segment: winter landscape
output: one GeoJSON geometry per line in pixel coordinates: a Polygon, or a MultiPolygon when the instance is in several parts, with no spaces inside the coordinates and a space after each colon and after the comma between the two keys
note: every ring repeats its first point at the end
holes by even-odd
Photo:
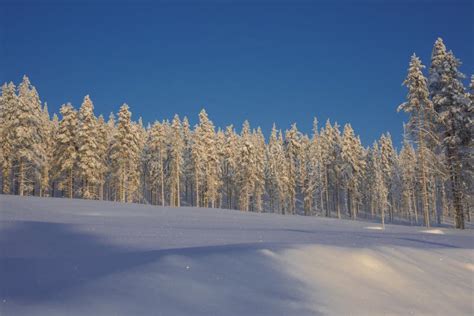
{"type": "Polygon", "coordinates": [[[315,2],[242,4],[237,3],[163,4],[94,5],[80,2],[69,5],[13,3],[0,4],[1,34],[5,34],[0,59],[0,140],[0,315],[474,315],[473,153],[474,85],[472,49],[462,38],[473,38],[472,31],[456,32],[470,23],[471,2],[455,1],[457,6],[441,0],[428,9],[425,2],[374,4],[357,1],[319,4],[315,2]],[[431,13],[421,28],[420,20],[422,7],[431,13]],[[31,29],[31,44],[18,34],[31,29]],[[399,14],[408,12],[404,26],[398,26],[399,14]],[[23,48],[37,45],[37,54],[31,55],[23,48]],[[350,42],[362,54],[346,52],[350,42]],[[320,43],[308,43],[306,36],[323,39],[320,43]]]}

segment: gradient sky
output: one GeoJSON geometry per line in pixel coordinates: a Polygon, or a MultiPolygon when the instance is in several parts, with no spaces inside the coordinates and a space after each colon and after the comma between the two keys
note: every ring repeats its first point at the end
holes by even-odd
{"type": "Polygon", "coordinates": [[[474,72],[474,8],[472,0],[464,1],[408,1],[198,1],[119,3],[86,1],[0,1],[0,82],[11,81],[19,83],[23,74],[27,74],[39,91],[42,101],[47,101],[51,112],[57,112],[61,104],[69,101],[78,108],[85,94],[90,94],[98,115],[117,111],[123,102],[130,104],[134,119],[141,115],[146,123],[171,117],[176,113],[190,117],[191,123],[196,123],[198,113],[204,106],[216,125],[222,127],[232,123],[239,128],[246,118],[254,126],[261,125],[267,137],[273,121],[284,130],[294,121],[302,131],[310,133],[314,115],[323,123],[328,118],[341,124],[350,122],[365,144],[370,144],[384,132],[389,130],[398,148],[401,140],[402,124],[407,115],[395,112],[397,107],[404,99],[407,91],[401,84],[406,75],[409,59],[413,52],[420,56],[424,64],[428,64],[433,43],[439,35],[463,62],[462,71],[469,76],[474,72]]]}

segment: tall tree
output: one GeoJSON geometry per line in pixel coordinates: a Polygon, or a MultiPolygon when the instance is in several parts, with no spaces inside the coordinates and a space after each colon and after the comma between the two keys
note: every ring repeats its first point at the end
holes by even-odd
{"type": "Polygon", "coordinates": [[[79,127],[77,135],[78,151],[78,171],[81,179],[82,191],[82,197],[88,199],[93,199],[97,197],[97,186],[99,182],[99,178],[100,158],[98,154],[98,150],[99,146],[98,141],[97,122],[93,111],[94,107],[89,95],[86,95],[79,111],[79,127]]]}
{"type": "Polygon", "coordinates": [[[285,141],[284,145],[288,169],[287,170],[286,187],[287,203],[288,207],[287,208],[290,214],[294,214],[296,210],[296,189],[297,181],[298,159],[298,153],[300,152],[301,142],[301,134],[294,123],[289,131],[288,129],[285,134],[285,141]]]}
{"type": "Polygon", "coordinates": [[[407,125],[407,129],[414,139],[417,146],[418,180],[421,191],[422,207],[425,227],[430,227],[430,222],[428,196],[428,182],[430,171],[432,171],[432,167],[429,162],[435,160],[435,156],[433,150],[437,143],[437,136],[435,131],[436,113],[430,100],[427,85],[427,81],[422,72],[423,66],[419,58],[414,54],[411,59],[407,77],[403,83],[408,89],[407,101],[400,105],[397,109],[410,113],[410,118],[407,125]]]}
{"type": "Polygon", "coordinates": [[[42,128],[42,118],[41,103],[37,91],[31,84],[28,77],[24,76],[22,81],[18,87],[18,106],[13,111],[9,127],[13,133],[15,159],[18,166],[18,191],[19,195],[24,195],[28,191],[32,191],[40,178],[41,170],[45,158],[44,135],[42,128]]]}
{"type": "Polygon", "coordinates": [[[59,180],[59,187],[65,191],[67,197],[72,198],[74,197],[74,181],[76,173],[78,144],[76,135],[78,127],[78,114],[70,103],[61,106],[60,112],[62,116],[56,136],[56,144],[54,152],[54,162],[55,178],[59,180]]]}
{"type": "Polygon", "coordinates": [[[170,165],[170,179],[169,183],[170,189],[170,206],[180,207],[180,190],[182,170],[183,161],[184,141],[184,137],[181,122],[178,116],[179,115],[175,115],[171,125],[170,145],[169,149],[170,165]]]}
{"type": "Polygon", "coordinates": [[[472,107],[466,95],[465,89],[462,83],[464,76],[458,69],[461,63],[454,55],[451,51],[447,52],[442,39],[438,38],[433,49],[429,80],[430,96],[434,106],[435,111],[439,114],[437,129],[441,136],[441,147],[446,156],[447,168],[450,174],[451,190],[455,212],[455,224],[456,228],[464,229],[463,192],[463,162],[468,158],[472,140],[472,107]]]}
{"type": "Polygon", "coordinates": [[[11,189],[12,175],[12,171],[14,159],[14,151],[15,131],[13,128],[14,124],[13,123],[16,112],[19,105],[19,101],[16,92],[16,87],[11,81],[9,84],[5,83],[2,87],[2,94],[0,100],[0,149],[2,161],[2,176],[3,180],[2,191],[5,194],[13,193],[11,189]]]}

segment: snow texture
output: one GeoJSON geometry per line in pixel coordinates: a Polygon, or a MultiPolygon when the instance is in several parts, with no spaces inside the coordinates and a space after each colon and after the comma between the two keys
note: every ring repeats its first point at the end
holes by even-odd
{"type": "Polygon", "coordinates": [[[439,229],[443,234],[424,233],[419,227],[386,225],[385,230],[372,229],[377,224],[314,217],[290,216],[198,208],[166,208],[143,205],[93,201],[9,196],[2,195],[0,199],[0,315],[349,315],[474,315],[473,296],[473,232],[439,229]]]}

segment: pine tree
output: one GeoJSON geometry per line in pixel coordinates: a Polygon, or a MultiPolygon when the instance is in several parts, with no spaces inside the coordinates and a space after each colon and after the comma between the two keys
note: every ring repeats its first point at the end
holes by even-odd
{"type": "Polygon", "coordinates": [[[127,104],[123,104],[120,109],[118,116],[117,130],[111,151],[111,158],[113,162],[114,168],[113,172],[117,190],[118,190],[118,198],[120,202],[127,202],[127,198],[130,194],[132,184],[130,183],[134,169],[134,152],[135,146],[131,118],[131,113],[127,104]]]}
{"type": "Polygon", "coordinates": [[[167,158],[167,135],[165,125],[159,122],[155,122],[149,131],[146,149],[148,157],[147,158],[147,168],[149,181],[151,185],[151,189],[152,203],[157,205],[160,200],[162,206],[165,206],[165,165],[167,158]]]}
{"type": "Polygon", "coordinates": [[[418,57],[414,54],[411,59],[408,75],[403,84],[407,86],[408,90],[407,102],[400,105],[397,109],[410,113],[410,118],[406,128],[414,138],[417,145],[418,179],[421,190],[422,207],[425,226],[430,227],[429,213],[428,192],[428,182],[430,171],[433,167],[429,165],[429,161],[434,161],[435,157],[433,150],[437,143],[437,137],[434,126],[437,116],[433,108],[433,104],[428,97],[427,81],[422,72],[423,65],[418,57]]]}
{"type": "Polygon", "coordinates": [[[180,190],[182,170],[183,161],[184,139],[181,122],[178,116],[179,115],[175,115],[171,125],[170,146],[169,150],[170,166],[170,179],[169,183],[170,189],[170,206],[180,207],[180,190]]]}
{"type": "Polygon", "coordinates": [[[2,94],[0,100],[0,149],[2,161],[2,176],[3,180],[2,191],[5,194],[13,193],[11,189],[12,172],[14,157],[13,153],[14,151],[15,131],[13,128],[14,124],[15,113],[19,105],[18,104],[19,100],[16,94],[16,86],[11,82],[8,84],[5,83],[2,87],[2,94]]]}
{"type": "Polygon", "coordinates": [[[78,127],[78,114],[70,103],[61,106],[60,112],[62,116],[55,139],[54,162],[55,178],[59,180],[59,189],[65,189],[67,197],[72,198],[74,197],[74,181],[76,173],[78,144],[76,135],[78,127]]]}
{"type": "Polygon", "coordinates": [[[254,189],[255,163],[254,159],[255,157],[255,148],[252,139],[249,122],[245,121],[242,128],[240,139],[238,159],[237,163],[239,167],[238,172],[239,202],[239,208],[243,211],[250,211],[250,200],[254,189]]]}
{"type": "Polygon", "coordinates": [[[300,150],[301,144],[301,135],[297,129],[296,124],[293,124],[290,130],[287,130],[285,134],[285,141],[284,145],[286,158],[288,165],[287,174],[286,191],[288,210],[290,214],[294,214],[296,211],[296,190],[297,180],[298,158],[298,154],[300,150]]]}
{"type": "Polygon", "coordinates": [[[451,51],[447,52],[442,39],[438,38],[433,49],[429,83],[430,91],[430,96],[435,110],[439,115],[437,130],[441,136],[441,147],[446,157],[446,161],[450,177],[452,198],[455,211],[455,224],[456,228],[464,229],[463,191],[463,163],[469,155],[469,151],[472,141],[472,110],[470,110],[470,103],[466,95],[465,89],[462,83],[464,76],[458,69],[461,64],[451,51]]]}
{"type": "Polygon", "coordinates": [[[380,212],[382,227],[385,228],[385,212],[387,207],[388,201],[388,190],[386,186],[386,182],[384,179],[384,174],[381,160],[382,160],[380,151],[377,142],[374,143],[372,150],[372,164],[374,179],[373,177],[374,187],[374,202],[375,208],[379,210],[380,212]]]}
{"type": "Polygon", "coordinates": [[[97,122],[93,112],[94,107],[89,95],[86,95],[79,111],[79,127],[77,135],[78,151],[78,171],[82,186],[82,197],[86,199],[93,199],[97,197],[97,186],[99,183],[99,169],[101,165],[98,150],[99,146],[98,141],[97,122]]]}
{"type": "Polygon", "coordinates": [[[416,171],[416,156],[415,151],[412,145],[411,145],[406,138],[403,143],[402,151],[401,149],[400,154],[401,178],[402,182],[402,203],[403,209],[407,210],[407,216],[411,223],[414,217],[415,223],[418,223],[418,214],[416,206],[416,198],[415,189],[416,181],[415,177],[416,171]]]}
{"type": "Polygon", "coordinates": [[[20,196],[25,195],[28,191],[32,191],[40,178],[41,170],[45,158],[44,139],[42,128],[42,118],[41,103],[37,91],[31,84],[28,77],[24,76],[22,81],[18,88],[18,106],[13,111],[8,128],[12,130],[13,134],[13,151],[15,154],[15,159],[18,166],[18,192],[20,196]]]}
{"type": "Polygon", "coordinates": [[[132,145],[130,149],[131,155],[131,159],[129,165],[129,177],[127,195],[127,201],[134,202],[138,202],[142,200],[144,190],[142,182],[142,171],[145,159],[144,155],[144,151],[146,136],[146,131],[143,125],[141,118],[139,118],[138,122],[132,122],[131,126],[132,140],[132,145]]]}
{"type": "Polygon", "coordinates": [[[265,153],[266,149],[265,144],[265,138],[259,126],[253,134],[253,146],[255,150],[254,153],[255,156],[253,160],[255,164],[254,169],[254,182],[253,187],[254,191],[253,196],[254,204],[254,208],[257,212],[261,212],[263,209],[263,195],[265,191],[265,163],[266,165],[265,157],[265,153]]]}
{"type": "Polygon", "coordinates": [[[343,161],[342,174],[342,178],[347,191],[347,203],[349,214],[352,219],[355,219],[357,215],[357,202],[359,195],[360,176],[365,166],[365,162],[363,158],[363,149],[358,138],[356,137],[350,124],[346,124],[344,128],[342,139],[342,148],[341,157],[343,161]]]}
{"type": "Polygon", "coordinates": [[[41,119],[42,123],[41,127],[44,151],[44,156],[42,160],[41,173],[40,192],[40,196],[50,196],[51,194],[50,178],[53,161],[54,156],[53,155],[55,144],[55,140],[57,129],[57,125],[55,125],[54,121],[50,119],[47,104],[45,103],[42,112],[41,119]]]}
{"type": "Polygon", "coordinates": [[[323,213],[324,205],[324,182],[325,174],[323,161],[322,148],[322,139],[318,130],[318,122],[317,118],[314,118],[313,123],[313,134],[310,147],[308,151],[308,158],[311,169],[311,172],[309,172],[309,182],[308,186],[312,192],[310,194],[317,194],[317,197],[313,198],[318,209],[321,214],[323,213]]]}
{"type": "Polygon", "coordinates": [[[275,124],[273,124],[271,134],[266,152],[266,176],[267,190],[269,194],[270,204],[271,211],[276,211],[279,213],[284,213],[285,208],[283,204],[285,192],[286,174],[287,166],[283,146],[282,133],[277,131],[275,124]]]}
{"type": "Polygon", "coordinates": [[[237,162],[238,154],[239,138],[234,129],[232,125],[226,128],[225,135],[225,140],[223,146],[223,152],[222,173],[223,187],[225,192],[227,204],[226,205],[227,208],[231,209],[235,207],[235,199],[237,180],[237,171],[238,167],[237,162]]]}
{"type": "Polygon", "coordinates": [[[388,132],[387,135],[382,135],[380,139],[381,166],[386,187],[388,191],[388,205],[389,217],[390,221],[393,221],[394,215],[395,202],[394,195],[394,187],[395,169],[397,157],[397,153],[393,147],[393,145],[390,134],[388,132]]]}
{"type": "Polygon", "coordinates": [[[184,145],[183,150],[183,178],[182,176],[184,182],[183,186],[185,190],[185,197],[188,205],[193,205],[193,172],[192,149],[192,142],[193,138],[192,133],[189,122],[187,117],[184,117],[182,123],[183,141],[184,145]]]}
{"type": "Polygon", "coordinates": [[[108,126],[104,119],[102,115],[99,115],[97,122],[97,130],[98,136],[97,140],[98,146],[98,154],[100,166],[98,169],[99,171],[99,183],[98,196],[99,200],[104,200],[104,191],[107,173],[108,173],[108,157],[109,151],[108,126]]]}
{"type": "Polygon", "coordinates": [[[321,209],[325,209],[325,216],[330,217],[331,211],[329,201],[329,178],[330,168],[333,158],[330,154],[333,152],[332,148],[334,147],[332,133],[332,127],[330,122],[328,118],[325,127],[321,130],[320,137],[321,165],[321,171],[323,175],[322,187],[322,191],[324,191],[324,202],[321,209]]]}

